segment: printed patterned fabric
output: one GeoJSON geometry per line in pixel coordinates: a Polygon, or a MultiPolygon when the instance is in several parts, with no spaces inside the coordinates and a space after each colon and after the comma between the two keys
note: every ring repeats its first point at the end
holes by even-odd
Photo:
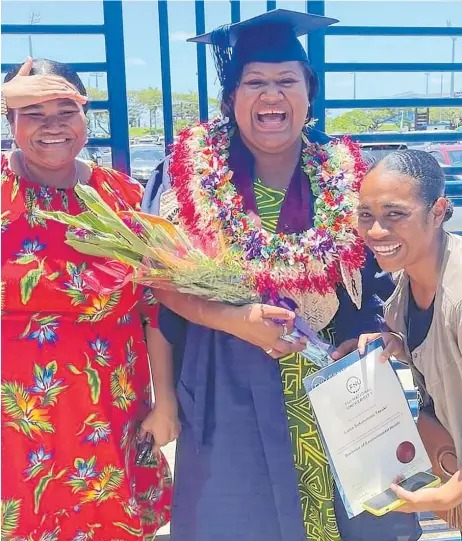
{"type": "MultiPolygon", "coordinates": [[[[148,412],[150,392],[149,366],[140,315],[152,316],[151,325],[157,323],[157,307],[151,293],[129,284],[109,295],[98,294],[89,287],[91,273],[108,278],[92,264],[100,259],[80,254],[65,243],[65,226],[56,222],[42,220],[36,209],[63,211],[76,215],[83,209],[73,190],[60,190],[31,183],[12,174],[6,159],[2,157],[2,517],[2,540],[27,541],[104,541],[153,539],[158,528],[170,519],[171,477],[165,458],[160,453],[148,467],[134,467],[134,435],[137,423],[148,412]]],[[[142,193],[139,184],[116,171],[94,167],[90,183],[113,209],[139,208],[142,193]]]]}
{"type": "MultiPolygon", "coordinates": [[[[317,366],[299,354],[293,354],[279,360],[287,416],[294,454],[294,464],[298,477],[298,486],[307,541],[340,541],[333,501],[333,491],[334,483],[329,466],[319,435],[315,418],[303,385],[303,379],[318,370],[317,366]]],[[[286,192],[267,188],[261,181],[257,180],[254,185],[256,200],[262,227],[271,232],[276,231],[280,211],[286,192]]],[[[323,338],[333,343],[333,332],[331,327],[322,331],[323,338]]]]}

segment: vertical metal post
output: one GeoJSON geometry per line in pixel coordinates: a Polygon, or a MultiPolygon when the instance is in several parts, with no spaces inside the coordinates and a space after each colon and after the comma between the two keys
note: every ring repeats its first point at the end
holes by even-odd
{"type": "MultiPolygon", "coordinates": [[[[312,68],[317,75],[319,82],[319,88],[318,95],[315,101],[311,115],[314,118],[318,119],[317,129],[325,132],[326,122],[325,100],[326,102],[325,83],[325,34],[318,31],[308,35],[307,40],[308,54],[312,68]]],[[[325,12],[325,0],[308,1],[306,3],[306,9],[307,13],[324,16],[325,12]]]]}
{"type": "MultiPolygon", "coordinates": [[[[450,97],[454,97],[455,87],[455,74],[453,70],[451,74],[450,85],[450,97]]],[[[451,61],[453,65],[455,63],[456,45],[457,38],[455,37],[451,37],[452,41],[452,50],[451,61]]]]}
{"type": "MultiPolygon", "coordinates": [[[[199,101],[199,118],[201,122],[208,120],[208,100],[207,77],[206,50],[206,45],[199,43],[197,45],[198,95],[199,101]]],[[[205,9],[204,0],[195,0],[196,36],[205,33],[205,9]]]]}
{"type": "Polygon", "coordinates": [[[277,8],[277,4],[276,0],[267,0],[266,5],[266,10],[269,11],[273,10],[277,8]]]}
{"type": "Polygon", "coordinates": [[[231,8],[231,22],[233,23],[240,22],[241,18],[240,7],[240,0],[230,0],[231,8]]]}
{"type": "Polygon", "coordinates": [[[164,127],[165,143],[166,151],[173,140],[173,112],[172,101],[171,78],[170,62],[169,43],[168,12],[167,0],[159,0],[158,5],[159,26],[160,46],[162,86],[163,105],[164,127]]]}
{"type": "Polygon", "coordinates": [[[110,112],[109,120],[112,143],[112,159],[114,168],[130,174],[128,113],[126,81],[122,0],[103,0],[103,6],[105,33],[105,41],[107,68],[107,80],[110,112]]]}

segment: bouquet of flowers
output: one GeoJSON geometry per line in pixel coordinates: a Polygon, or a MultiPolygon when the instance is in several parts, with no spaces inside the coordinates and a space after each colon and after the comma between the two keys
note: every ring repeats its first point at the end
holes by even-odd
{"type": "MultiPolygon", "coordinates": [[[[117,212],[107,205],[98,193],[91,186],[77,185],[75,191],[87,210],[76,216],[61,212],[38,211],[43,218],[56,220],[67,225],[66,242],[81,253],[108,259],[103,265],[95,265],[101,270],[115,278],[114,289],[120,288],[130,281],[155,288],[174,290],[216,301],[239,305],[255,302],[270,302],[256,293],[252,274],[246,271],[222,237],[207,249],[198,249],[183,230],[165,219],[134,211],[117,212]]],[[[322,341],[298,315],[295,320],[295,331],[291,338],[306,337],[309,342],[305,353],[321,367],[329,363],[330,345],[322,341]]],[[[271,300],[291,310],[296,310],[296,304],[288,297],[271,300]]]]}
{"type": "Polygon", "coordinates": [[[210,246],[209,253],[195,247],[183,230],[164,219],[134,211],[125,211],[117,212],[107,205],[95,189],[89,186],[77,185],[75,189],[77,195],[88,209],[76,216],[61,212],[39,211],[44,218],[56,220],[69,226],[66,236],[66,242],[81,253],[109,259],[109,262],[97,267],[119,279],[118,288],[130,281],[155,288],[176,290],[180,292],[200,296],[210,300],[221,301],[239,305],[259,301],[259,296],[252,290],[251,277],[245,273],[223,241],[218,245],[210,246]]]}

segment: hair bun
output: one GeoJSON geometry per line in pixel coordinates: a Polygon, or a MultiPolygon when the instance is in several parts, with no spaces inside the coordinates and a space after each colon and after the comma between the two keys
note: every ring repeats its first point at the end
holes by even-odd
{"type": "Polygon", "coordinates": [[[446,196],[447,205],[445,213],[444,220],[442,221],[446,222],[450,220],[452,218],[454,210],[454,205],[452,201],[448,198],[446,196]]]}

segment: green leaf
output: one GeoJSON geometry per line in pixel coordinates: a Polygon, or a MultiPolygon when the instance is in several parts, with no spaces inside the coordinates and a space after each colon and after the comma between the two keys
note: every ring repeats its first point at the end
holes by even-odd
{"type": "Polygon", "coordinates": [[[4,427],[9,427],[14,428],[19,433],[22,429],[29,437],[33,437],[28,426],[24,421],[19,420],[17,421],[13,421],[4,423],[4,427]],[[25,424],[25,428],[21,425],[25,424]]]}
{"type": "Polygon", "coordinates": [[[66,268],[67,272],[69,275],[73,275],[77,273],[77,267],[74,263],[70,262],[67,262],[66,264],[66,268]]]}
{"type": "Polygon", "coordinates": [[[27,274],[23,276],[20,282],[21,298],[22,303],[25,305],[29,302],[33,291],[38,284],[39,280],[43,273],[43,268],[39,267],[40,268],[29,270],[27,274]]]}
{"type": "Polygon", "coordinates": [[[113,525],[117,527],[121,528],[132,535],[136,537],[140,537],[140,539],[143,535],[143,531],[140,529],[135,529],[126,524],[125,524],[121,522],[113,522],[113,525]]]}
{"type": "Polygon", "coordinates": [[[65,468],[63,469],[55,475],[55,479],[59,479],[64,476],[64,475],[67,471],[67,468],[65,468]]]}
{"type": "Polygon", "coordinates": [[[124,239],[139,253],[146,253],[147,246],[121,219],[117,214],[103,199],[95,189],[90,186],[77,185],[75,189],[77,196],[81,198],[85,204],[100,220],[104,221],[105,226],[110,229],[114,233],[118,233],[124,239]]]}
{"type": "Polygon", "coordinates": [[[17,177],[15,177],[13,184],[11,195],[11,202],[13,202],[17,195],[19,190],[19,178],[17,177]]]}
{"type": "Polygon", "coordinates": [[[47,531],[43,532],[38,541],[58,541],[61,536],[61,528],[60,526],[56,526],[53,531],[47,531]]]}
{"type": "MultiPolygon", "coordinates": [[[[141,512],[140,513],[140,517],[143,525],[154,525],[159,518],[158,512],[157,511],[153,509],[148,507],[149,508],[142,508],[141,512]]],[[[143,541],[147,541],[146,536],[143,541]]]]}
{"type": "Polygon", "coordinates": [[[62,289],[59,291],[61,291],[68,295],[71,299],[71,305],[73,306],[77,306],[86,302],[87,301],[88,295],[84,294],[82,291],[75,289],[62,289]]]}
{"type": "Polygon", "coordinates": [[[71,364],[67,364],[67,368],[75,375],[80,375],[84,372],[79,371],[75,366],[71,364]]]}
{"type": "Polygon", "coordinates": [[[58,278],[61,274],[62,273],[58,271],[56,272],[51,274],[46,276],[46,277],[49,281],[53,281],[58,278]]]}
{"type": "Polygon", "coordinates": [[[14,259],[13,263],[22,265],[26,265],[31,263],[32,262],[37,261],[37,256],[34,254],[26,254],[19,256],[15,261],[14,259]]]}
{"type": "Polygon", "coordinates": [[[42,477],[38,483],[34,491],[34,513],[37,514],[39,513],[39,509],[40,503],[42,496],[48,485],[54,478],[53,469],[54,465],[50,470],[49,473],[42,477]]]}
{"type": "Polygon", "coordinates": [[[70,237],[66,241],[66,243],[83,254],[112,259],[117,259],[136,268],[140,265],[141,257],[136,251],[130,250],[130,245],[122,245],[122,247],[117,246],[116,241],[107,241],[101,238],[98,238],[93,241],[91,240],[77,240],[70,237]]]}
{"type": "Polygon", "coordinates": [[[5,413],[14,419],[20,419],[23,417],[24,413],[18,403],[18,398],[26,402],[30,399],[30,394],[25,389],[22,383],[13,382],[9,383],[6,382],[1,385],[2,405],[5,411],[5,413]]]}
{"type": "Polygon", "coordinates": [[[54,433],[55,431],[54,427],[51,422],[45,421],[34,421],[33,423],[40,431],[48,433],[54,433]]]}
{"type": "Polygon", "coordinates": [[[105,356],[100,355],[96,354],[98,355],[95,355],[94,360],[97,364],[103,367],[111,366],[110,365],[110,363],[103,357],[105,356]]]}
{"type": "Polygon", "coordinates": [[[85,460],[82,458],[77,457],[74,461],[74,466],[77,470],[78,469],[85,464],[85,460]]]}
{"type": "Polygon", "coordinates": [[[87,461],[89,468],[94,468],[96,464],[96,456],[94,455],[87,461]]]}
{"type": "Polygon", "coordinates": [[[20,512],[21,500],[9,499],[2,501],[1,507],[1,528],[2,536],[10,536],[14,533],[18,526],[20,512]]]}
{"type": "Polygon", "coordinates": [[[56,361],[54,360],[53,360],[46,365],[46,369],[52,372],[52,373],[54,376],[57,372],[58,366],[56,361]]]}
{"type": "Polygon", "coordinates": [[[25,338],[29,333],[32,325],[32,322],[34,322],[36,317],[39,314],[34,314],[30,319],[26,327],[26,328],[23,332],[19,337],[21,339],[25,338]]]}
{"type": "Polygon", "coordinates": [[[35,363],[33,370],[34,376],[38,379],[43,379],[43,374],[44,370],[40,365],[36,364],[35,363]]]}
{"type": "Polygon", "coordinates": [[[47,325],[55,322],[62,316],[58,315],[50,315],[48,316],[38,317],[34,317],[34,320],[40,325],[47,325]]]}
{"type": "Polygon", "coordinates": [[[124,474],[123,470],[116,467],[112,465],[107,465],[109,466],[105,466],[99,476],[99,480],[101,484],[101,488],[105,491],[113,491],[118,489],[121,485],[123,478],[124,474]]]}
{"type": "Polygon", "coordinates": [[[57,403],[57,397],[61,392],[67,388],[67,386],[58,386],[48,390],[44,396],[42,400],[42,404],[40,404],[44,407],[49,405],[53,405],[57,403]]]}
{"type": "Polygon", "coordinates": [[[101,382],[100,377],[97,370],[87,366],[84,371],[87,375],[88,385],[89,383],[90,388],[92,403],[94,404],[98,403],[100,395],[101,387],[101,382]]]}
{"type": "Polygon", "coordinates": [[[76,493],[82,490],[86,490],[88,489],[88,485],[84,479],[75,479],[68,481],[64,482],[65,485],[68,485],[72,487],[72,493],[76,493]]]}
{"type": "Polygon", "coordinates": [[[44,470],[44,465],[40,463],[38,463],[32,467],[31,472],[27,478],[24,480],[28,481],[32,479],[37,476],[40,472],[44,470]]]}
{"type": "Polygon", "coordinates": [[[76,433],[77,436],[82,434],[84,431],[87,425],[91,426],[91,422],[96,418],[98,414],[96,413],[91,413],[83,422],[83,423],[82,427],[80,431],[76,433]]]}

